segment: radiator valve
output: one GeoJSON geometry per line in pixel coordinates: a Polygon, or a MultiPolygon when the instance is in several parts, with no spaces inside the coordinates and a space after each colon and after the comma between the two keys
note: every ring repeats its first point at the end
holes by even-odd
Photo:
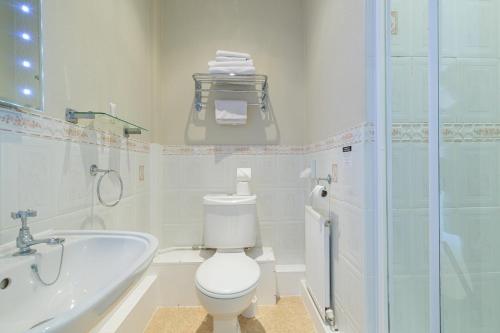
{"type": "Polygon", "coordinates": [[[331,327],[335,326],[335,317],[333,309],[329,308],[330,309],[326,309],[325,314],[326,320],[331,327]]]}

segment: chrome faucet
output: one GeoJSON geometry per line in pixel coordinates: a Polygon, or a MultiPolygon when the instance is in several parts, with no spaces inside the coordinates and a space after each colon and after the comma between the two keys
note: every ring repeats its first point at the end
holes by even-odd
{"type": "Polygon", "coordinates": [[[31,249],[31,245],[32,246],[39,244],[57,245],[61,244],[66,240],[63,238],[49,238],[45,239],[35,240],[31,234],[30,230],[27,223],[29,217],[36,217],[38,212],[29,209],[25,211],[21,211],[10,213],[13,220],[20,219],[22,224],[16,239],[16,246],[20,250],[13,255],[18,255],[23,256],[32,254],[36,253],[36,249],[31,249]]]}

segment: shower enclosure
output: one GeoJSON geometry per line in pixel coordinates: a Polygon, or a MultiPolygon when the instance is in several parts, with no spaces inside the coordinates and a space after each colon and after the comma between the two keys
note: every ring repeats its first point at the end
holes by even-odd
{"type": "Polygon", "coordinates": [[[389,330],[394,333],[500,333],[500,189],[500,62],[500,0],[388,0],[386,9],[387,21],[387,54],[388,194],[388,266],[389,330]]]}

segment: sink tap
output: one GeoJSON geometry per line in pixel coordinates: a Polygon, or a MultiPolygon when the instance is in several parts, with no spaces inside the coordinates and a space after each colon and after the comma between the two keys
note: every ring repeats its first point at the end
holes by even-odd
{"type": "Polygon", "coordinates": [[[36,250],[31,248],[31,246],[39,244],[58,245],[64,243],[64,238],[49,238],[45,239],[35,240],[31,234],[30,230],[27,223],[29,217],[37,217],[37,212],[29,209],[25,211],[20,211],[11,213],[11,217],[15,220],[20,219],[22,224],[16,239],[16,245],[19,250],[15,255],[19,255],[23,256],[32,254],[36,253],[36,250]]]}

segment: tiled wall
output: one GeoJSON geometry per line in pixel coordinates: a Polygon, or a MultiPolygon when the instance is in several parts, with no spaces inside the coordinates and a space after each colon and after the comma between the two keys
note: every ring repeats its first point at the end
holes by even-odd
{"type": "MultiPolygon", "coordinates": [[[[298,179],[304,167],[304,146],[169,146],[151,145],[132,140],[126,141],[114,135],[83,128],[47,117],[5,111],[0,113],[0,176],[2,180],[0,207],[0,243],[14,241],[18,228],[17,222],[10,221],[10,211],[31,208],[38,210],[39,216],[30,222],[34,232],[53,228],[78,229],[115,229],[136,230],[152,232],[160,239],[162,247],[175,246],[189,246],[202,243],[202,225],[203,217],[202,196],[208,193],[234,193],[236,167],[251,167],[253,172],[252,189],[258,196],[259,244],[273,247],[279,264],[298,264],[304,262],[304,244],[303,233],[305,181],[298,179]],[[90,176],[88,171],[91,164],[96,164],[101,168],[113,168],[120,172],[124,181],[124,200],[114,208],[105,208],[98,203],[96,195],[96,178],[90,176]],[[141,180],[141,169],[145,171],[141,180]]],[[[117,180],[113,183],[103,182],[104,196],[111,201],[116,197],[117,180]]]]}
{"type": "MultiPolygon", "coordinates": [[[[149,231],[149,224],[143,221],[149,221],[149,146],[132,140],[128,144],[119,137],[74,126],[50,118],[24,115],[16,112],[8,112],[0,111],[0,178],[1,182],[0,195],[0,243],[14,241],[19,227],[19,221],[13,221],[9,215],[13,211],[30,208],[38,211],[38,217],[31,219],[29,224],[35,232],[56,228],[73,229],[119,229],[145,231],[149,231]],[[96,195],[96,178],[89,176],[90,164],[96,164],[101,168],[114,168],[123,176],[124,194],[122,202],[114,208],[104,208],[98,203],[96,195]],[[143,180],[138,176],[142,167],[145,172],[143,180]]],[[[103,181],[103,197],[111,201],[116,198],[116,179],[110,178],[111,182],[103,181]]]]}
{"type": "MultiPolygon", "coordinates": [[[[325,176],[333,171],[335,180],[331,187],[330,200],[317,207],[334,220],[334,246],[332,250],[334,270],[332,286],[336,296],[335,306],[340,326],[351,332],[365,332],[371,313],[370,300],[373,254],[373,226],[371,174],[373,127],[369,123],[324,141],[307,146],[170,146],[150,145],[83,128],[50,118],[3,111],[0,115],[0,178],[2,182],[0,206],[0,243],[15,240],[19,223],[10,220],[10,211],[29,208],[37,209],[40,216],[31,220],[34,233],[49,229],[121,229],[151,232],[160,239],[162,247],[202,244],[203,207],[201,198],[208,193],[234,193],[236,167],[252,167],[252,191],[258,195],[259,243],[266,246],[272,246],[279,264],[304,264],[304,204],[312,183],[299,178],[300,172],[316,160],[316,176],[325,176]],[[114,208],[104,208],[96,201],[96,180],[87,173],[90,165],[96,163],[99,167],[116,169],[123,177],[125,194],[122,202],[114,208]],[[352,153],[342,153],[342,147],[352,145],[352,153]]],[[[116,183],[104,183],[105,197],[111,200],[116,192],[116,183]]]]}
{"type": "MultiPolygon", "coordinates": [[[[441,213],[441,273],[442,326],[444,332],[496,332],[500,326],[500,318],[488,309],[498,308],[500,296],[500,271],[497,236],[500,230],[497,220],[500,203],[497,193],[497,187],[500,177],[498,166],[500,154],[500,113],[498,107],[500,80],[499,64],[500,54],[499,16],[500,2],[496,0],[474,1],[465,0],[440,2],[440,107],[441,143],[440,147],[441,213]]],[[[391,328],[393,332],[413,333],[426,331],[429,325],[428,244],[428,107],[428,80],[427,1],[415,0],[394,0],[391,5],[393,28],[391,41],[393,78],[392,105],[393,130],[392,165],[392,219],[390,231],[390,271],[391,328]]]]}
{"type": "Polygon", "coordinates": [[[327,147],[318,147],[305,156],[308,165],[316,165],[316,172],[318,177],[323,177],[332,173],[334,180],[330,188],[330,200],[323,200],[314,203],[315,208],[330,216],[333,223],[333,237],[332,260],[333,273],[332,288],[335,298],[335,310],[337,318],[337,325],[342,331],[363,333],[375,328],[373,318],[374,308],[372,302],[376,288],[374,284],[374,269],[373,264],[376,258],[373,203],[374,160],[373,155],[373,129],[370,123],[357,128],[351,129],[340,135],[327,147]],[[352,147],[352,152],[343,152],[343,147],[352,147]]]}
{"type": "Polygon", "coordinates": [[[290,152],[290,150],[276,152],[248,150],[249,146],[243,146],[244,151],[240,151],[236,148],[226,148],[224,152],[210,147],[186,148],[182,153],[180,147],[165,147],[163,156],[164,170],[164,184],[163,188],[164,206],[162,225],[164,246],[189,246],[195,244],[202,244],[203,212],[202,197],[209,193],[234,193],[237,167],[252,168],[252,192],[258,195],[257,204],[259,227],[259,242],[266,246],[272,246],[279,264],[298,264],[304,262],[304,181],[299,180],[299,174],[304,168],[304,155],[300,152],[290,152]]]}

